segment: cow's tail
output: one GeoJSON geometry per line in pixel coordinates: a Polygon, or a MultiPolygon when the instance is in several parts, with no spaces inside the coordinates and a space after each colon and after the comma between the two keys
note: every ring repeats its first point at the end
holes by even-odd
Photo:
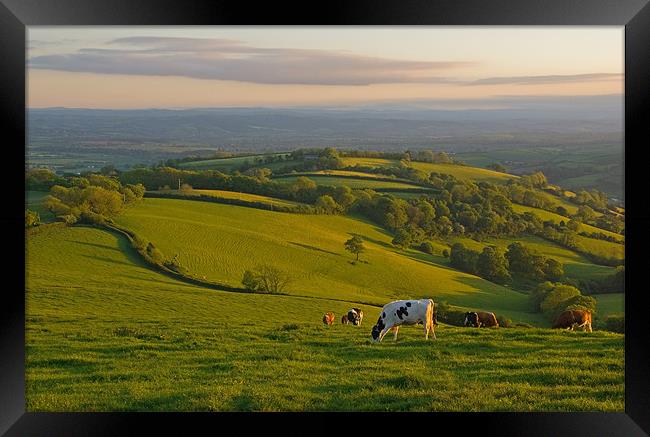
{"type": "Polygon", "coordinates": [[[426,315],[426,323],[427,328],[433,328],[433,316],[435,303],[432,299],[428,299],[429,303],[427,306],[426,315]]]}

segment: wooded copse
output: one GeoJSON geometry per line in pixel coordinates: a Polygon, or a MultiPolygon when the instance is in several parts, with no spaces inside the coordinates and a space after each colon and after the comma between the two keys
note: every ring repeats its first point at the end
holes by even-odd
{"type": "Polygon", "coordinates": [[[90,174],[83,177],[75,177],[65,178],[68,186],[54,185],[50,188],[49,194],[44,200],[44,206],[60,220],[70,224],[78,222],[87,223],[102,223],[118,214],[127,206],[142,199],[146,188],[141,184],[122,184],[117,178],[95,174],[90,174]]]}

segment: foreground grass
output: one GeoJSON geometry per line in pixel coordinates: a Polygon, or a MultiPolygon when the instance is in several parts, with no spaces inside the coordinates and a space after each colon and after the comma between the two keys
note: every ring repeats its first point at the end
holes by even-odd
{"type": "Polygon", "coordinates": [[[380,344],[371,344],[368,326],[319,326],[319,320],[295,323],[279,312],[275,320],[255,321],[258,311],[219,316],[225,307],[214,304],[212,317],[150,318],[141,323],[123,317],[73,320],[32,319],[29,332],[27,389],[28,411],[172,411],[318,411],[323,410],[368,411],[624,411],[623,336],[599,332],[588,334],[535,329],[480,330],[445,327],[438,328],[438,339],[425,341],[420,328],[403,328],[396,344],[388,337],[380,344]]]}
{"type": "Polygon", "coordinates": [[[27,239],[26,342],[26,395],[28,411],[314,411],[624,411],[624,336],[616,334],[554,331],[549,329],[477,329],[439,326],[436,340],[424,341],[421,327],[404,327],[396,344],[389,334],[381,345],[371,343],[369,333],[380,308],[361,304],[366,314],[363,326],[323,326],[320,319],[327,310],[339,316],[355,303],[316,298],[229,293],[189,286],[151,271],[129,252],[126,243],[113,234],[90,228],[51,228],[27,239]]]}

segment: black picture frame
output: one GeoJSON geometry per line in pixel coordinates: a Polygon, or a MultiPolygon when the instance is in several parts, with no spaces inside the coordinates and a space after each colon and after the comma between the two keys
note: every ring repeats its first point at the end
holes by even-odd
{"type": "Polygon", "coordinates": [[[10,174],[5,181],[13,195],[0,214],[2,228],[11,247],[5,250],[16,268],[5,268],[5,278],[12,278],[11,287],[5,282],[0,309],[0,433],[9,436],[44,435],[126,435],[163,431],[190,434],[187,427],[202,426],[211,434],[226,431],[226,426],[237,426],[237,432],[256,427],[278,426],[291,434],[319,431],[346,432],[335,425],[341,418],[354,423],[362,434],[406,431],[404,426],[424,427],[427,434],[473,430],[482,434],[515,435],[590,435],[634,436],[650,434],[650,411],[649,344],[644,332],[643,275],[648,266],[647,257],[637,256],[648,244],[649,202],[644,201],[643,147],[647,147],[650,27],[650,7],[647,0],[458,0],[444,1],[406,0],[381,2],[357,0],[276,4],[271,2],[254,4],[219,1],[122,0],[102,1],[78,0],[0,0],[0,99],[2,134],[10,174]],[[25,30],[28,25],[231,25],[235,24],[258,25],[470,25],[557,26],[570,25],[595,26],[610,25],[625,26],[625,110],[626,270],[629,295],[625,299],[626,325],[625,350],[625,413],[425,413],[416,417],[412,414],[365,414],[353,417],[349,414],[256,414],[254,419],[243,413],[157,413],[25,413],[25,342],[24,255],[24,235],[23,218],[24,198],[23,171],[16,163],[24,155],[17,144],[26,144],[25,30]]]}

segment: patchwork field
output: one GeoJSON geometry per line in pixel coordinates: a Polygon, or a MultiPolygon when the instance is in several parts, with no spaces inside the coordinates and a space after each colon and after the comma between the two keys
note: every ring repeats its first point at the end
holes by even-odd
{"type": "Polygon", "coordinates": [[[479,242],[468,238],[456,237],[452,238],[451,241],[461,243],[467,247],[481,252],[485,246],[491,245],[495,245],[505,253],[509,245],[515,242],[519,242],[541,254],[555,259],[563,263],[566,276],[573,279],[598,279],[612,274],[616,271],[615,267],[605,266],[594,264],[584,257],[584,256],[538,237],[532,236],[525,236],[527,237],[490,239],[483,242],[479,242]]]}
{"type": "MultiPolygon", "coordinates": [[[[412,161],[411,166],[429,173],[436,172],[443,174],[450,174],[462,180],[488,181],[495,183],[503,183],[510,179],[515,179],[517,176],[481,168],[449,164],[438,164],[412,161]]],[[[379,158],[342,158],[345,165],[350,166],[356,166],[354,165],[377,167],[386,166],[396,166],[400,163],[396,160],[392,160],[379,158]]]]}
{"type": "MultiPolygon", "coordinates": [[[[588,333],[529,328],[480,330],[440,325],[436,330],[437,340],[424,341],[421,328],[403,327],[395,344],[389,336],[381,344],[372,344],[369,335],[370,328],[380,308],[362,304],[366,317],[362,326],[323,326],[320,320],[324,311],[334,311],[337,317],[353,303],[322,299],[224,292],[192,287],[156,273],[143,266],[124,238],[97,229],[80,227],[42,229],[27,238],[26,343],[26,411],[414,411],[624,411],[624,335],[599,331],[588,333]]],[[[200,202],[147,199],[142,207],[129,211],[145,218],[157,209],[179,224],[163,202],[209,206],[200,202]]],[[[190,211],[187,223],[191,223],[196,213],[190,211]]]]}
{"type": "MultiPolygon", "coordinates": [[[[563,220],[566,224],[570,219],[570,218],[551,212],[537,208],[516,204],[512,204],[514,211],[518,213],[531,212],[537,215],[541,220],[545,221],[549,220],[559,224],[563,220]]],[[[586,224],[580,224],[580,231],[583,231],[591,233],[601,233],[614,238],[621,242],[624,242],[624,236],[610,231],[586,224]]]]}
{"type": "MultiPolygon", "coordinates": [[[[381,181],[371,177],[364,177],[354,178],[330,176],[322,176],[310,174],[305,176],[314,181],[317,185],[347,186],[353,189],[362,189],[366,188],[373,189],[419,189],[423,191],[431,191],[426,188],[405,182],[381,181]]],[[[279,176],[272,179],[278,182],[291,183],[295,182],[301,176],[279,176]]]]}
{"type": "Polygon", "coordinates": [[[220,190],[210,190],[193,189],[189,190],[169,190],[169,194],[181,195],[189,197],[207,196],[226,199],[235,199],[250,202],[258,202],[278,206],[287,206],[287,207],[300,205],[300,203],[282,199],[265,196],[246,193],[220,190]]]}
{"type": "MultiPolygon", "coordinates": [[[[273,154],[267,154],[244,156],[240,156],[228,158],[220,158],[216,159],[195,161],[180,163],[178,167],[188,170],[208,170],[231,171],[236,169],[246,163],[251,164],[255,164],[257,160],[270,156],[281,156],[288,157],[289,153],[277,153],[273,154]]],[[[290,161],[282,161],[280,162],[266,163],[262,165],[268,168],[287,165],[291,163],[290,161]]]]}

